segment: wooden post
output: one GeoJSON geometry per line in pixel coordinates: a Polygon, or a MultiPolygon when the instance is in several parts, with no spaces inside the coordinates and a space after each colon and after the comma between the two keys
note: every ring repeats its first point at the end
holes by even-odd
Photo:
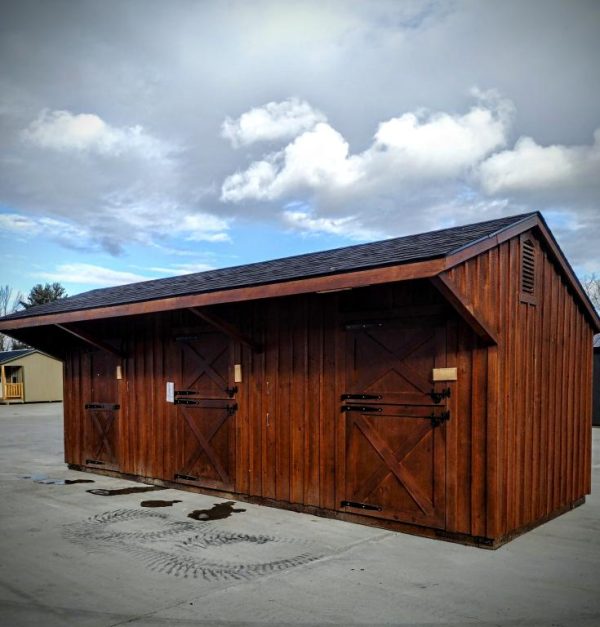
{"type": "Polygon", "coordinates": [[[1,386],[0,390],[1,394],[0,398],[4,399],[5,398],[6,386],[5,367],[3,364],[1,367],[1,377],[0,375],[1,386]]]}

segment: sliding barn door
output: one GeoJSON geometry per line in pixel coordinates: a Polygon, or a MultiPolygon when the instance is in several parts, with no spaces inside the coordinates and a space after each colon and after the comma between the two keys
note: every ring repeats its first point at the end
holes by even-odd
{"type": "Polygon", "coordinates": [[[121,411],[118,382],[116,378],[116,370],[121,361],[115,355],[99,350],[82,355],[82,363],[89,379],[89,386],[85,395],[83,407],[83,464],[93,468],[103,468],[111,470],[120,470],[119,429],[119,422],[121,411]]]}
{"type": "Polygon", "coordinates": [[[341,398],[341,418],[345,424],[345,497],[340,506],[345,511],[440,528],[444,526],[445,460],[445,423],[449,418],[446,407],[446,391],[431,382],[433,368],[445,366],[445,331],[440,322],[411,319],[365,320],[346,325],[345,388],[341,398]]]}
{"type": "Polygon", "coordinates": [[[231,381],[232,369],[232,341],[221,332],[207,331],[194,336],[177,339],[182,347],[181,381],[175,392],[175,400],[180,428],[178,432],[183,435],[180,441],[181,464],[174,477],[178,481],[206,487],[231,491],[235,488],[235,445],[237,404],[235,398],[237,390],[231,381]]]}

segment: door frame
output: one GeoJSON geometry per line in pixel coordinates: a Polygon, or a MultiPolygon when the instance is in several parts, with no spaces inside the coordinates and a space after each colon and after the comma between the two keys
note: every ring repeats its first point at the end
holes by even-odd
{"type": "MultiPolygon", "coordinates": [[[[387,516],[377,511],[350,509],[341,506],[347,495],[347,469],[348,423],[347,415],[340,410],[342,394],[346,392],[347,341],[346,323],[356,320],[392,322],[396,320],[420,320],[425,324],[428,319],[436,329],[435,333],[438,349],[434,358],[434,367],[442,368],[447,366],[448,351],[447,340],[447,316],[436,312],[432,312],[430,307],[423,307],[424,317],[418,316],[418,307],[411,306],[406,316],[401,316],[402,310],[396,310],[391,314],[389,310],[347,313],[339,314],[336,326],[336,384],[335,388],[337,413],[336,442],[336,487],[335,502],[337,511],[347,513],[397,521],[402,523],[446,529],[446,496],[447,422],[433,428],[435,454],[440,455],[433,467],[435,490],[435,514],[425,521],[416,523],[411,520],[387,516]]],[[[439,393],[442,387],[454,387],[444,383],[431,382],[431,389],[439,393]]],[[[452,403],[448,403],[447,408],[451,407],[452,403]]]]}

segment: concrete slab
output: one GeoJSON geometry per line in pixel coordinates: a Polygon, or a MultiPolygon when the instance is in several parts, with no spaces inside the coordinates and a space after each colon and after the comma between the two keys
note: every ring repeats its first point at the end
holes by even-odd
{"type": "MultiPolygon", "coordinates": [[[[587,504],[492,552],[242,503],[221,508],[239,510],[223,520],[197,521],[187,517],[190,512],[226,503],[221,499],[172,490],[98,497],[87,490],[139,487],[136,483],[67,470],[62,461],[62,405],[47,405],[0,406],[0,625],[15,626],[219,625],[236,626],[267,625],[504,625],[517,626],[566,625],[600,626],[600,499],[592,494],[587,504]],[[165,508],[144,508],[139,505],[145,499],[181,501],[165,508]],[[93,479],[96,483],[52,484],[52,480],[93,479]]],[[[600,480],[600,430],[594,430],[594,481],[600,480]]]]}

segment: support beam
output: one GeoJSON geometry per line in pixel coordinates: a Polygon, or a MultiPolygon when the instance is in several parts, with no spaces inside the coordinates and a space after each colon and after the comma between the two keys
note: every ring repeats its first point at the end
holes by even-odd
{"type": "Polygon", "coordinates": [[[318,292],[335,289],[363,287],[397,281],[428,278],[446,270],[444,258],[415,262],[388,267],[299,279],[238,288],[229,288],[208,292],[169,297],[152,300],[46,314],[0,320],[0,332],[23,328],[29,328],[57,324],[144,314],[185,309],[191,307],[201,307],[318,292]]]}
{"type": "Polygon", "coordinates": [[[212,313],[209,313],[206,309],[188,308],[190,313],[207,322],[230,337],[246,345],[252,350],[256,352],[262,352],[262,347],[257,343],[237,329],[236,327],[212,313]]]}
{"type": "Polygon", "coordinates": [[[493,331],[491,326],[485,321],[481,313],[475,310],[474,306],[463,297],[452,280],[448,277],[441,274],[429,279],[436,288],[452,306],[456,311],[475,332],[479,337],[488,343],[493,345],[498,343],[495,331],[493,331]]]}
{"type": "Polygon", "coordinates": [[[72,327],[61,324],[55,324],[54,326],[97,348],[110,353],[122,359],[127,358],[123,353],[112,346],[99,339],[96,338],[87,332],[78,328],[76,329],[72,327]]]}

